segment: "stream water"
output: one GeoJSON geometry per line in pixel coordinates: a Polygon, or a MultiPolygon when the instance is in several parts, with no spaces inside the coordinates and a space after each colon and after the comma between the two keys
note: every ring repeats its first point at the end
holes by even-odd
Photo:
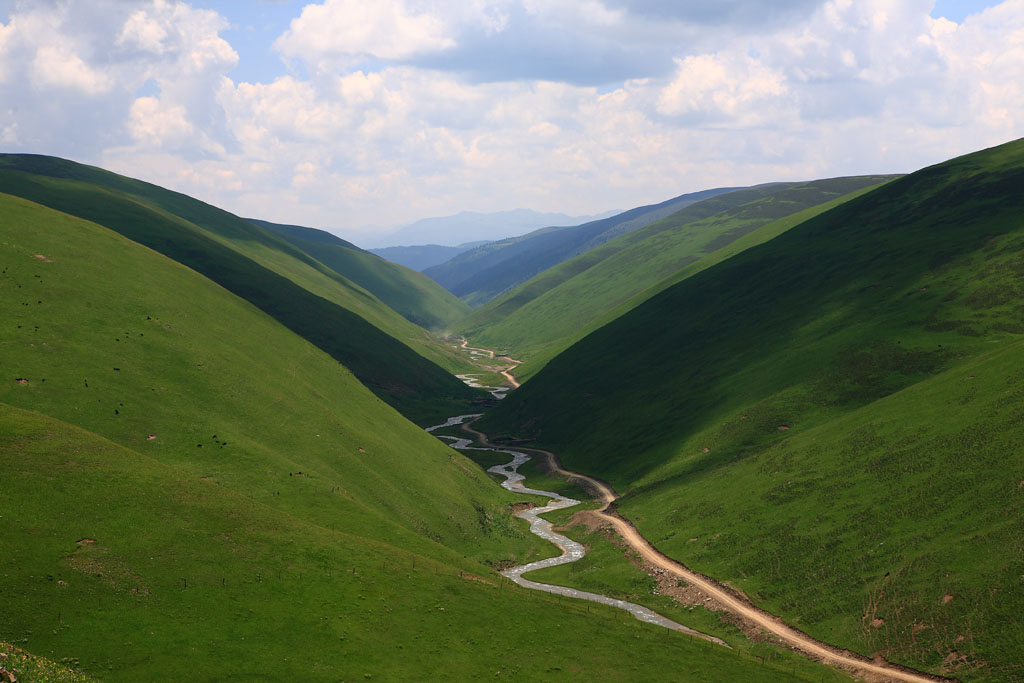
{"type": "MultiPolygon", "coordinates": [[[[513,458],[507,464],[491,466],[488,471],[504,477],[503,487],[513,492],[548,497],[548,505],[523,510],[516,515],[529,522],[531,532],[559,547],[562,551],[562,555],[514,567],[500,573],[522,587],[594,602],[624,610],[640,620],[676,631],[687,633],[729,647],[723,641],[685,626],[656,613],[641,605],[595,593],[562,586],[540,583],[523,578],[523,574],[539,569],[576,562],[585,556],[586,550],[583,545],[553,530],[552,523],[542,518],[542,514],[578,505],[580,501],[552,492],[528,488],[524,484],[525,476],[518,472],[518,468],[531,459],[527,454],[514,450],[474,446],[470,439],[441,435],[437,437],[450,441],[450,447],[460,450],[490,451],[509,455],[513,458]]],[[[442,424],[427,428],[428,432],[462,424],[480,414],[454,416],[442,424]]]]}

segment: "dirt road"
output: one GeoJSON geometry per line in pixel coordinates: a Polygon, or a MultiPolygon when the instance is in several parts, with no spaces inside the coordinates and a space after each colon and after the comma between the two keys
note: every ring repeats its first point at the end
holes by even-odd
{"type": "MultiPolygon", "coordinates": [[[[521,361],[505,356],[504,359],[513,365],[497,371],[511,383],[512,388],[519,388],[520,382],[510,373],[521,361]]],[[[487,354],[488,358],[495,359],[495,355],[494,350],[474,347],[469,347],[466,339],[461,339],[461,348],[471,352],[476,351],[482,353],[487,354]]]]}
{"type": "MultiPolygon", "coordinates": [[[[517,445],[514,449],[538,454],[544,458],[550,471],[578,483],[603,505],[594,513],[613,526],[624,541],[646,561],[696,587],[720,603],[724,608],[777,637],[789,646],[811,658],[856,674],[869,681],[880,683],[891,681],[926,683],[953,680],[918,672],[879,660],[872,661],[855,653],[837,648],[817,640],[785,623],[779,618],[753,605],[750,601],[710,578],[691,570],[684,565],[666,556],[650,544],[629,521],[610,511],[609,506],[618,497],[609,485],[592,477],[565,470],[554,453],[541,449],[525,448],[517,445]]],[[[486,435],[467,424],[463,424],[463,429],[476,436],[483,446],[501,448],[489,442],[486,435]]]]}

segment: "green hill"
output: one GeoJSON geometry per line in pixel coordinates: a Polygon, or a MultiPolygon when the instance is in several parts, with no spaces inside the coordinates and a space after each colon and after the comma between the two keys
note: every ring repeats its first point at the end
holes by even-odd
{"type": "Polygon", "coordinates": [[[683,208],[721,194],[727,193],[736,188],[719,188],[679,196],[659,204],[639,207],[605,218],[574,226],[541,228],[527,234],[488,243],[460,254],[446,262],[426,269],[424,273],[473,306],[478,306],[565,260],[594,248],[613,238],[638,229],[683,208]]]}
{"type": "Polygon", "coordinates": [[[807,218],[891,177],[859,176],[800,183],[783,183],[757,186],[709,198],[558,265],[483,306],[459,325],[460,332],[479,345],[513,350],[517,358],[527,361],[517,372],[524,378],[530,377],[550,359],[588,333],[634,306],[678,280],[680,273],[692,274],[712,259],[709,255],[764,227],[764,234],[775,235],[781,227],[795,225],[791,217],[807,218]]]}
{"type": "Polygon", "coordinates": [[[350,243],[322,230],[249,219],[254,223],[280,235],[298,249],[370,292],[386,305],[410,321],[426,329],[443,331],[453,322],[467,315],[471,309],[463,302],[428,277],[422,274],[363,250],[350,243]]]}
{"type": "Polygon", "coordinates": [[[399,416],[330,356],[257,308],[193,270],[100,225],[0,193],[0,351],[7,375],[0,382],[0,604],[0,640],[107,681],[212,680],[466,680],[482,678],[568,679],[605,676],[644,681],[670,668],[700,680],[820,680],[817,666],[780,656],[768,664],[631,620],[615,619],[608,611],[504,586],[491,566],[550,553],[508,515],[507,505],[519,499],[496,486],[479,468],[399,416]],[[620,643],[629,642],[632,659],[622,660],[620,643]]]}
{"type": "Polygon", "coordinates": [[[94,168],[59,159],[29,155],[1,155],[0,160],[0,190],[100,224],[184,264],[246,300],[342,362],[372,390],[411,418],[425,422],[444,416],[476,395],[450,374],[461,362],[450,354],[428,332],[410,323],[363,289],[270,232],[226,212],[180,194],[94,168]]]}
{"type": "Polygon", "coordinates": [[[843,204],[670,287],[567,349],[484,419],[483,428],[532,438],[559,451],[568,467],[606,478],[624,495],[619,507],[658,548],[696,569],[731,583],[812,635],[840,646],[968,680],[1018,680],[1024,675],[1018,649],[1024,635],[1018,616],[1024,609],[1022,546],[1024,542],[1024,450],[1021,445],[1024,289],[1020,286],[1024,245],[1024,141],[1018,141],[921,170],[843,204]]]}

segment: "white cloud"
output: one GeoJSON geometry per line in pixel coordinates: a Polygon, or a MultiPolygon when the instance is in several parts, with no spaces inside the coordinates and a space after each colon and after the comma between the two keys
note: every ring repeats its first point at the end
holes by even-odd
{"type": "Polygon", "coordinates": [[[731,127],[749,126],[770,119],[769,112],[779,108],[788,90],[782,73],[766,66],[758,60],[745,55],[735,54],[722,55],[708,54],[677,59],[677,71],[672,81],[660,92],[657,109],[660,113],[671,116],[684,116],[697,123],[709,121],[727,121],[731,127]]]}
{"type": "Polygon", "coordinates": [[[300,58],[323,69],[327,65],[345,65],[369,58],[388,60],[400,60],[424,53],[443,50],[455,45],[451,31],[441,16],[428,7],[420,8],[411,7],[403,0],[325,0],[323,5],[312,4],[305,7],[300,16],[292,21],[289,29],[276,41],[275,46],[285,57],[300,58]]]}
{"type": "Polygon", "coordinates": [[[227,77],[240,57],[222,36],[229,23],[217,13],[166,0],[72,2],[15,10],[0,33],[0,139],[8,148],[75,157],[185,191],[244,215],[323,226],[394,223],[464,210],[534,209],[586,213],[659,201],[683,192],[715,186],[855,173],[909,170],[1024,134],[1024,0],[1009,0],[961,23],[930,19],[931,0],[790,0],[781,10],[787,21],[768,21],[752,2],[732,0],[704,14],[645,0],[475,0],[461,4],[416,0],[331,0],[307,6],[275,44],[295,67],[291,74],[268,82],[236,83],[227,77]]]}
{"type": "Polygon", "coordinates": [[[63,46],[42,46],[37,50],[32,65],[33,84],[41,89],[52,87],[59,89],[77,90],[90,95],[99,95],[107,92],[113,87],[113,81],[108,75],[87,65],[80,57],[63,46]]]}
{"type": "Polygon", "coordinates": [[[152,147],[160,147],[184,141],[195,131],[188,118],[185,107],[165,104],[155,97],[140,97],[131,106],[128,125],[131,135],[136,141],[152,147]]]}

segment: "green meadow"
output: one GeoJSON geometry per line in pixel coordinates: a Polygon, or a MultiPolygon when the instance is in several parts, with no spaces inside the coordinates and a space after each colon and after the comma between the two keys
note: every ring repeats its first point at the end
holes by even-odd
{"type": "Polygon", "coordinates": [[[693,568],[742,589],[757,603],[825,642],[963,680],[1004,681],[1024,677],[1020,659],[1024,526],[1024,453],[1021,444],[1024,291],[1022,287],[1024,142],[1018,141],[928,168],[857,197],[674,284],[564,351],[481,421],[482,430],[530,438],[557,451],[567,467],[609,480],[622,495],[619,508],[658,548],[693,568]]]}
{"type": "Polygon", "coordinates": [[[682,681],[819,680],[805,669],[708,646],[606,610],[519,589],[501,579],[493,568],[550,554],[507,511],[522,499],[499,488],[480,468],[406,420],[329,355],[261,310],[199,273],[112,230],[10,195],[0,195],[0,321],[0,347],[7,375],[0,383],[0,599],[4,611],[0,640],[37,657],[20,680],[82,680],[68,666],[91,680],[425,680],[509,679],[568,680],[609,676],[622,680],[648,680],[669,670],[682,681]]]}
{"type": "Polygon", "coordinates": [[[477,395],[451,376],[450,371],[466,365],[432,335],[391,310],[374,295],[263,228],[194,199],[158,187],[64,160],[30,155],[4,155],[0,157],[0,190],[103,225],[200,273],[250,303],[333,356],[376,393],[411,418],[425,425],[458,409],[477,395]]]}
{"type": "Polygon", "coordinates": [[[735,252],[737,239],[749,246],[755,235],[773,235],[885,181],[883,176],[866,176],[797,183],[776,183],[738,190],[706,199],[555,266],[473,312],[458,327],[475,345],[512,348],[519,359],[526,361],[516,373],[528,379],[548,361],[580,339],[675,282],[714,262],[720,252],[735,252]]]}

